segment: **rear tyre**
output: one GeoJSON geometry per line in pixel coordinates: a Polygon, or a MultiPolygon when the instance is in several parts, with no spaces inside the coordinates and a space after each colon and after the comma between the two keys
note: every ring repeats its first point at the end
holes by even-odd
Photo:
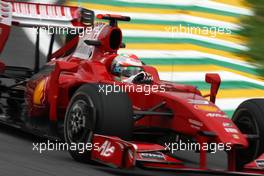
{"type": "Polygon", "coordinates": [[[264,152],[264,99],[251,99],[246,101],[239,105],[234,114],[232,119],[237,126],[243,134],[248,134],[255,135],[259,136],[259,140],[249,140],[249,147],[246,149],[239,149],[237,155],[236,162],[237,160],[237,169],[239,170],[243,168],[244,164],[248,164],[247,163],[252,161],[258,157],[258,156],[264,152]]]}
{"type": "MultiPolygon", "coordinates": [[[[99,85],[87,84],[80,87],[73,96],[68,106],[64,122],[64,136],[65,140],[69,145],[82,144],[86,145],[87,143],[91,143],[93,134],[94,133],[103,135],[116,136],[126,140],[130,140],[132,133],[133,121],[132,114],[133,116],[131,102],[127,94],[122,92],[113,92],[106,94],[99,91],[99,85]]],[[[84,152],[79,150],[69,150],[72,157],[76,160],[82,162],[89,162],[91,150],[85,150],[84,152]]]]}

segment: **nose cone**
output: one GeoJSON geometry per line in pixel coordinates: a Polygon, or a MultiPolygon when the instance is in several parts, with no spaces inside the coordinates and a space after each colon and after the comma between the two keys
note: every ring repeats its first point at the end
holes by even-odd
{"type": "Polygon", "coordinates": [[[197,100],[195,99],[191,99],[193,100],[188,100],[187,103],[189,103],[193,113],[194,119],[195,119],[202,123],[201,131],[206,131],[211,132],[216,135],[217,141],[221,143],[230,144],[230,146],[235,146],[248,147],[248,141],[238,128],[229,117],[214,104],[204,99],[203,100],[201,99],[197,100]]]}
{"type": "Polygon", "coordinates": [[[229,143],[231,147],[232,146],[235,146],[248,147],[248,143],[246,138],[245,137],[229,117],[215,106],[213,106],[215,107],[210,109],[215,111],[217,108],[217,112],[201,112],[200,110],[199,114],[203,120],[204,122],[204,130],[213,132],[217,137],[218,142],[225,143],[229,143]]]}

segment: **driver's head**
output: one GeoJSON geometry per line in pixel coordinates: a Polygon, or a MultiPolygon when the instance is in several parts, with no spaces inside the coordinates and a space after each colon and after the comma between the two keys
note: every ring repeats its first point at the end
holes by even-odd
{"type": "Polygon", "coordinates": [[[111,70],[112,74],[113,74],[120,77],[130,77],[135,75],[144,70],[141,68],[142,64],[142,63],[136,55],[132,54],[121,54],[117,56],[116,56],[112,63],[111,68],[111,70]]]}

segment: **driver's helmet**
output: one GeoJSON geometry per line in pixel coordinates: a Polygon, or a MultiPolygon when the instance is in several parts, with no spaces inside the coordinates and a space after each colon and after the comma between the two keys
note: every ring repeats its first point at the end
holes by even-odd
{"type": "Polygon", "coordinates": [[[116,56],[113,61],[111,66],[111,70],[112,74],[113,74],[120,77],[130,77],[135,75],[144,70],[142,68],[142,63],[136,55],[132,54],[121,54],[117,56],[116,56]]]}

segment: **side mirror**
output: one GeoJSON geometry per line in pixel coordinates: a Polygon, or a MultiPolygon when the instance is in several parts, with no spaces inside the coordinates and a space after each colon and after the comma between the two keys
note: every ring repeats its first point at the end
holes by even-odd
{"type": "Polygon", "coordinates": [[[207,73],[205,77],[205,81],[210,84],[211,84],[210,95],[209,94],[210,98],[210,101],[214,103],[215,103],[216,97],[217,94],[221,83],[221,79],[219,75],[220,74],[211,73],[207,73]]]}

